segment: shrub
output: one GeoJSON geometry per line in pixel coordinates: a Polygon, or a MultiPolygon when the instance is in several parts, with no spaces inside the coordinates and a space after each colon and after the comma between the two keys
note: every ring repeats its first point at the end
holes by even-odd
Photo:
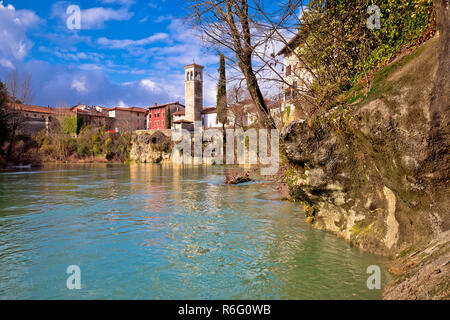
{"type": "Polygon", "coordinates": [[[390,0],[382,1],[362,0],[353,0],[350,6],[347,0],[311,0],[308,4],[308,9],[302,17],[302,25],[300,29],[300,37],[303,41],[299,49],[300,55],[308,67],[313,70],[317,78],[311,89],[313,95],[317,100],[319,105],[334,106],[337,102],[336,97],[364,79],[365,84],[370,87],[370,79],[373,72],[392,60],[403,50],[416,46],[431,37],[434,33],[436,25],[435,20],[435,12],[432,0],[390,0]],[[379,5],[381,12],[381,29],[369,30],[366,25],[368,17],[367,8],[373,4],[379,5]]]}
{"type": "Polygon", "coordinates": [[[82,142],[77,145],[77,154],[81,157],[87,157],[91,155],[90,147],[87,143],[83,142],[82,142]]]}
{"type": "Polygon", "coordinates": [[[66,134],[73,135],[78,133],[78,117],[76,116],[66,116],[61,119],[62,125],[62,130],[64,134],[66,134]]]}
{"type": "Polygon", "coordinates": [[[167,153],[171,151],[172,147],[172,142],[170,138],[166,135],[163,133],[159,131],[157,131],[150,136],[150,143],[152,147],[153,150],[167,153]]]}

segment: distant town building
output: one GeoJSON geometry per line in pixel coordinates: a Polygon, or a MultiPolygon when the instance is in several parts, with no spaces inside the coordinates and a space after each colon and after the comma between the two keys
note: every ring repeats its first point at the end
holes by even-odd
{"type": "Polygon", "coordinates": [[[45,107],[12,103],[7,105],[8,111],[12,117],[14,117],[13,121],[20,122],[19,130],[18,131],[20,134],[31,135],[37,134],[43,130],[48,130],[52,121],[53,109],[49,107],[45,107]]]}
{"type": "Polygon", "coordinates": [[[210,107],[208,108],[203,108],[203,109],[201,113],[202,121],[202,126],[205,128],[222,128],[222,124],[218,121],[217,112],[217,108],[215,107],[210,107]]]}
{"type": "Polygon", "coordinates": [[[146,119],[147,110],[143,108],[133,107],[128,108],[120,107],[115,107],[113,108],[107,108],[108,113],[110,118],[115,118],[115,127],[117,131],[125,130],[127,131],[144,130],[147,128],[146,119]]]}
{"type": "Polygon", "coordinates": [[[171,119],[173,124],[174,114],[181,112],[184,114],[185,106],[181,104],[177,100],[177,102],[165,104],[163,105],[159,105],[155,103],[154,106],[148,108],[147,115],[147,130],[153,130],[157,129],[162,130],[167,129],[166,116],[166,112],[167,114],[169,107],[170,109],[171,119]]]}
{"type": "Polygon", "coordinates": [[[295,109],[295,102],[299,95],[299,92],[308,89],[306,88],[312,84],[312,76],[306,69],[298,57],[298,54],[301,50],[302,41],[298,33],[279,51],[278,55],[283,55],[284,62],[283,63],[283,79],[284,83],[282,87],[283,91],[282,97],[281,112],[288,111],[293,116],[295,109]]]}

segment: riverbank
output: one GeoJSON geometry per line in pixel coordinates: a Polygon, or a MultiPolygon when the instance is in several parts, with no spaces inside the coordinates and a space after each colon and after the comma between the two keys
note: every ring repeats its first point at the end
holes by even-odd
{"type": "MultiPolygon", "coordinates": [[[[290,199],[303,203],[306,216],[313,227],[331,232],[345,239],[363,250],[392,257],[394,264],[409,250],[420,253],[425,252],[430,244],[450,229],[450,200],[448,196],[450,175],[447,128],[443,127],[437,143],[429,138],[433,128],[432,115],[433,99],[446,99],[433,96],[434,85],[439,77],[445,76],[439,68],[439,37],[434,37],[414,52],[397,60],[376,73],[370,92],[351,90],[348,97],[353,103],[345,107],[333,109],[323,116],[304,122],[294,122],[283,130],[281,138],[287,160],[286,181],[290,199]]],[[[422,274],[402,266],[401,276],[385,296],[391,298],[413,298],[414,295],[399,295],[407,286],[412,293],[421,285],[422,274]],[[417,274],[407,282],[400,280],[411,272],[417,274]]],[[[443,283],[430,282],[435,290],[424,289],[430,294],[417,294],[418,298],[431,298],[449,297],[449,288],[443,283]]],[[[448,260],[448,245],[429,257],[432,261],[448,260]]],[[[436,264],[429,262],[430,270],[436,264]]],[[[419,261],[414,263],[420,265],[424,262],[419,261]]],[[[447,278],[435,278],[443,281],[447,278]]]]}

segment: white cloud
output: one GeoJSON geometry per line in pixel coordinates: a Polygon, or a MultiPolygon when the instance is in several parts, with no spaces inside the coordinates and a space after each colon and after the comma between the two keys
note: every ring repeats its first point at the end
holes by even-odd
{"type": "Polygon", "coordinates": [[[0,37],[1,41],[0,50],[0,59],[4,59],[2,65],[6,64],[9,66],[19,61],[23,60],[33,46],[33,43],[27,38],[26,33],[28,30],[38,25],[41,20],[33,11],[27,10],[16,10],[14,6],[10,5],[5,6],[1,0],[0,3],[0,37]],[[10,63],[6,63],[7,59],[10,63]]]}
{"type": "Polygon", "coordinates": [[[146,89],[147,90],[151,91],[155,91],[157,88],[156,83],[149,79],[144,79],[140,81],[140,86],[146,89]]]}
{"type": "MultiPolygon", "coordinates": [[[[74,105],[79,102],[98,105],[111,106],[123,105],[145,107],[157,103],[161,104],[176,101],[184,102],[184,65],[195,62],[206,66],[207,71],[209,64],[217,65],[218,57],[214,54],[204,54],[197,33],[183,24],[181,20],[172,20],[168,26],[162,26],[161,32],[142,39],[113,40],[106,38],[93,40],[88,36],[82,36],[77,33],[62,32],[44,33],[38,35],[49,44],[38,48],[53,62],[55,57],[59,63],[28,59],[29,51],[33,44],[25,35],[41,20],[30,12],[26,13],[0,5],[0,39],[6,39],[0,47],[0,77],[5,75],[11,67],[17,67],[32,74],[35,94],[35,104],[56,106],[67,105],[74,105]],[[128,82],[118,83],[111,81],[108,77],[113,74],[118,80],[123,77],[128,82]],[[111,53],[98,52],[99,44],[101,48],[115,48],[111,53]],[[78,44],[83,44],[83,52],[78,49],[78,44]],[[9,33],[9,38],[2,36],[9,33]],[[15,17],[19,20],[14,22],[15,17]]],[[[205,70],[204,97],[206,106],[214,105],[216,82],[208,80],[205,70]]],[[[216,74],[215,65],[210,71],[216,74]]],[[[102,21],[110,21],[103,16],[102,21]]]]}
{"type": "Polygon", "coordinates": [[[88,90],[86,87],[86,79],[84,78],[80,79],[74,79],[71,84],[71,88],[76,90],[76,91],[81,94],[85,94],[89,91],[88,90]]]}
{"type": "Polygon", "coordinates": [[[0,58],[0,65],[6,68],[11,69],[15,69],[14,65],[13,64],[10,60],[2,58],[0,58]]]}
{"type": "Polygon", "coordinates": [[[143,39],[137,40],[123,39],[125,40],[113,40],[103,37],[98,39],[97,43],[105,47],[112,49],[123,49],[129,47],[141,46],[145,46],[153,43],[166,40],[170,37],[165,33],[158,33],[143,39]]]}
{"type": "MultiPolygon", "coordinates": [[[[105,23],[109,21],[126,21],[131,19],[134,15],[134,13],[129,11],[129,7],[122,7],[117,9],[102,7],[96,7],[85,9],[81,8],[81,30],[92,29],[101,29],[105,27],[105,23]]],[[[59,1],[54,4],[52,8],[52,13],[51,17],[55,17],[59,18],[64,26],[66,25],[66,21],[69,16],[66,11],[70,3],[65,1],[59,1]]]]}
{"type": "Polygon", "coordinates": [[[126,6],[130,6],[134,4],[136,2],[133,0],[102,0],[102,3],[109,4],[117,4],[126,6]]]}
{"type": "Polygon", "coordinates": [[[125,101],[120,100],[117,105],[119,107],[125,108],[132,107],[130,106],[124,102],[125,101]]]}
{"type": "Polygon", "coordinates": [[[103,28],[106,21],[125,21],[130,19],[133,17],[134,13],[129,12],[127,8],[122,8],[117,10],[110,8],[99,7],[83,10],[81,12],[81,27],[84,29],[96,29],[103,28]]]}
{"type": "Polygon", "coordinates": [[[175,17],[171,15],[166,15],[168,16],[161,16],[157,17],[154,21],[156,23],[160,23],[164,21],[174,20],[175,18],[175,17]]]}

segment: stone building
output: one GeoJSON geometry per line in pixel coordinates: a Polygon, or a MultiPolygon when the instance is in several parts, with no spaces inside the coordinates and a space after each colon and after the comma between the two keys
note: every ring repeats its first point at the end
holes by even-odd
{"type": "Polygon", "coordinates": [[[10,115],[10,121],[14,121],[20,123],[18,133],[26,135],[34,135],[44,130],[48,130],[49,128],[55,113],[53,108],[48,107],[44,107],[31,105],[15,104],[7,104],[7,111],[10,115]]]}
{"type": "Polygon", "coordinates": [[[192,64],[185,67],[185,101],[186,109],[185,120],[193,122],[197,121],[201,121],[201,114],[203,107],[203,71],[204,67],[196,64],[192,64]]]}
{"type": "Polygon", "coordinates": [[[115,119],[115,129],[119,131],[126,131],[145,130],[147,126],[146,118],[147,110],[143,108],[133,107],[128,108],[120,107],[106,109],[108,110],[108,116],[115,119]]]}

